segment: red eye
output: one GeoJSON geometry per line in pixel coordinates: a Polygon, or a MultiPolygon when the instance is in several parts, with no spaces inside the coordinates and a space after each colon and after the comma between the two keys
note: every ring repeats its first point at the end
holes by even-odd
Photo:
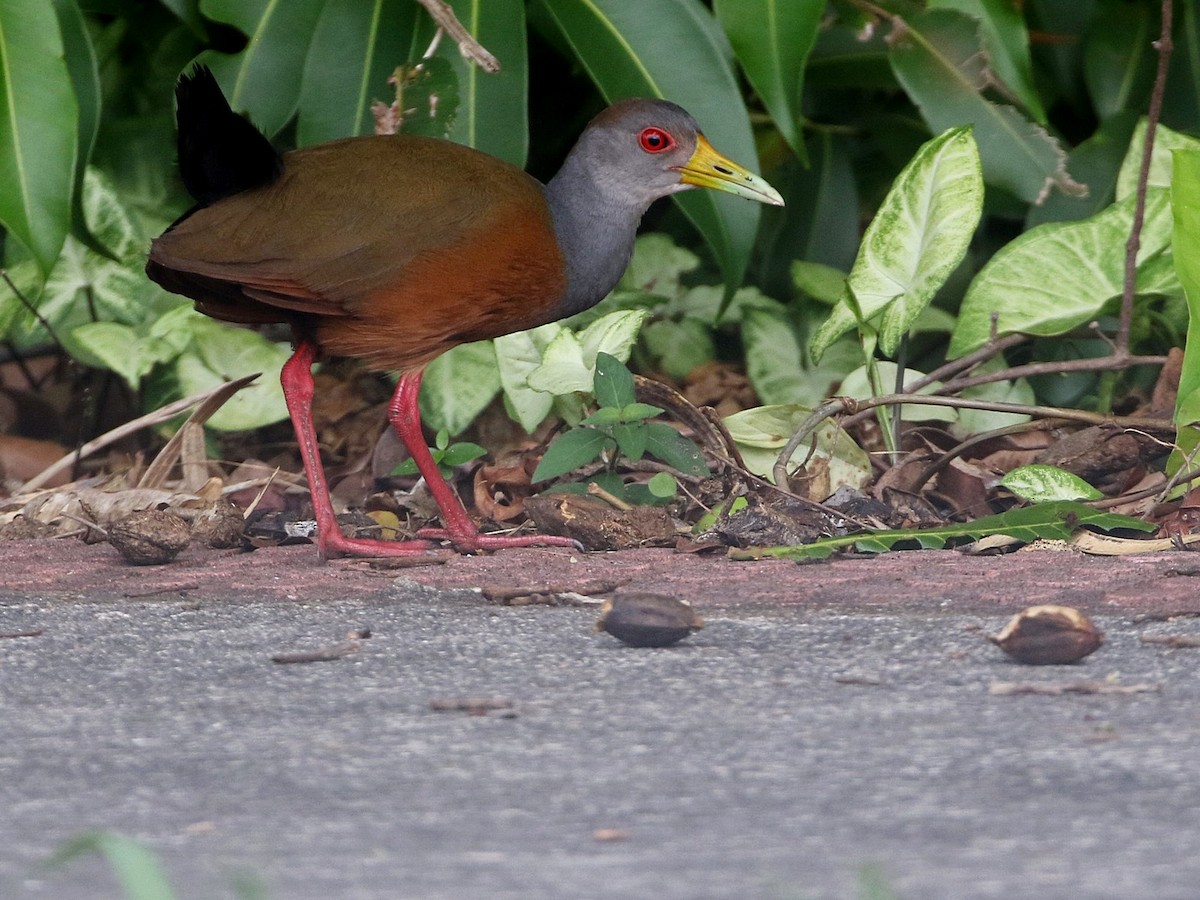
{"type": "Polygon", "coordinates": [[[647,127],[639,133],[639,142],[642,149],[649,153],[660,153],[672,149],[676,143],[669,133],[657,127],[647,127]]]}

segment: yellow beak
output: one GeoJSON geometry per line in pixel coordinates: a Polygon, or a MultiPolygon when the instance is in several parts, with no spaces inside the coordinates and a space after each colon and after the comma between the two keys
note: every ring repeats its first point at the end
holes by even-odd
{"type": "Polygon", "coordinates": [[[687,163],[679,168],[682,183],[730,193],[747,199],[783,207],[784,201],[780,194],[763,179],[716,151],[702,134],[697,136],[697,147],[687,163]]]}

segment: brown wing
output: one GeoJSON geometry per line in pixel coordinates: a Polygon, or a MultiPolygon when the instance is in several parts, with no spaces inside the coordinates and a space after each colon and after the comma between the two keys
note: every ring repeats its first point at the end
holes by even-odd
{"type": "Polygon", "coordinates": [[[216,317],[245,322],[304,320],[327,352],[361,357],[381,369],[417,368],[455,344],[510,332],[555,319],[565,284],[564,266],[539,184],[520,170],[468,148],[425,138],[398,136],[349,139],[287,154],[279,181],[195,211],[152,244],[148,272],[168,289],[196,298],[198,308],[216,317]]]}

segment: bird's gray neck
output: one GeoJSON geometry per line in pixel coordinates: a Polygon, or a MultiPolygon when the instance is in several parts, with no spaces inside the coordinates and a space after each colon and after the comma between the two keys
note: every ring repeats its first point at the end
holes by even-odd
{"type": "Polygon", "coordinates": [[[562,303],[563,317],[591,308],[607,295],[620,279],[631,258],[638,224],[649,203],[634,200],[602,183],[603,173],[597,173],[581,161],[582,154],[572,153],[555,176],[544,188],[555,231],[567,268],[567,291],[562,303]]]}

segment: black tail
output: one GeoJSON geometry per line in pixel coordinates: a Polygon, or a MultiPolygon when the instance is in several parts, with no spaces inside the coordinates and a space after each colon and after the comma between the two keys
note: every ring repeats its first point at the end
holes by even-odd
{"type": "Polygon", "coordinates": [[[201,206],[209,205],[225,197],[271,183],[282,173],[281,158],[268,139],[245,117],[233,112],[210,70],[202,65],[180,76],[176,88],[179,168],[185,187],[201,206]]]}

